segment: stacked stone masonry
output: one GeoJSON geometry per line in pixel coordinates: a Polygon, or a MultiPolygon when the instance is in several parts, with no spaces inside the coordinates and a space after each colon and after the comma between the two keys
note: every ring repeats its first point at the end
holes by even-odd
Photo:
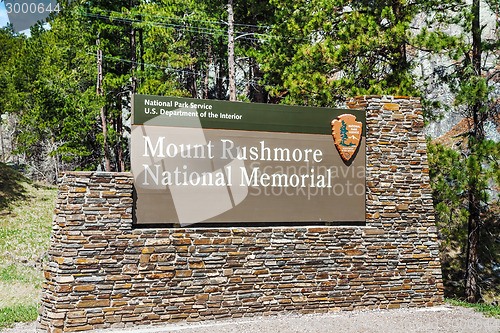
{"type": "Polygon", "coordinates": [[[428,171],[421,105],[418,99],[386,96],[361,96],[348,101],[348,108],[366,108],[367,116],[366,152],[367,162],[366,226],[308,227],[262,227],[155,229],[133,227],[133,179],[130,173],[67,172],[60,175],[57,203],[39,317],[38,332],[68,332],[184,320],[195,321],[220,318],[275,314],[282,312],[319,313],[339,310],[420,307],[441,304],[443,299],[441,274],[428,171]]]}

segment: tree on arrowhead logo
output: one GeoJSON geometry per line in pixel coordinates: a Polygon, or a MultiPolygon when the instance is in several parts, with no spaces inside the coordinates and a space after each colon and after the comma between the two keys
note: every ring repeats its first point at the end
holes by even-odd
{"type": "Polygon", "coordinates": [[[355,116],[350,114],[342,114],[336,119],[331,122],[332,128],[332,135],[336,146],[342,158],[345,162],[349,162],[353,157],[356,151],[358,146],[361,139],[362,131],[362,123],[357,121],[355,116]]]}

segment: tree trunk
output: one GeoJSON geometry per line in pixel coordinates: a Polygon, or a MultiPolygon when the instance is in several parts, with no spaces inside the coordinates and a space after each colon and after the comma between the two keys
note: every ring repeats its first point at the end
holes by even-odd
{"type": "MultiPolygon", "coordinates": [[[[481,207],[480,190],[477,186],[477,174],[470,174],[469,189],[469,197],[468,208],[469,212],[468,227],[468,241],[466,263],[465,297],[468,303],[475,303],[479,301],[480,293],[478,282],[478,258],[479,242],[481,223],[481,207]]],[[[482,55],[481,44],[480,13],[480,0],[473,0],[472,9],[473,16],[472,29],[472,64],[475,72],[475,76],[481,77],[481,59],[482,55]]],[[[484,139],[484,135],[483,118],[481,114],[482,101],[476,100],[472,107],[473,132],[469,141],[469,151],[472,156],[477,155],[478,151],[477,147],[484,139]]]]}
{"type": "Polygon", "coordinates": [[[224,89],[223,84],[224,66],[222,61],[223,60],[219,58],[218,68],[217,73],[216,83],[217,87],[217,99],[222,100],[224,96],[223,97],[224,89]]]}
{"type": "Polygon", "coordinates": [[[467,302],[472,303],[478,302],[480,295],[478,283],[478,250],[480,226],[480,201],[477,196],[475,186],[471,186],[469,194],[469,209],[468,232],[467,262],[466,265],[466,275],[465,294],[467,302]]]}
{"type": "MultiPolygon", "coordinates": [[[[104,159],[104,165],[106,173],[111,171],[110,164],[110,152],[108,144],[107,131],[107,122],[105,106],[102,106],[100,112],[101,121],[103,137],[104,159]]],[[[103,96],[103,58],[102,51],[100,48],[100,40],[99,35],[96,42],[98,47],[97,54],[97,96],[103,96]]]]}
{"type": "MultiPolygon", "coordinates": [[[[116,116],[115,122],[117,135],[116,152],[116,165],[117,171],[121,172],[125,171],[125,162],[123,144],[122,146],[123,134],[122,107],[121,102],[118,102],[118,112],[116,116]]],[[[132,23],[130,23],[130,31],[129,35],[130,47],[131,75],[131,96],[137,93],[138,84],[137,73],[137,53],[136,30],[132,23]]],[[[131,11],[135,6],[135,0],[130,0],[129,5],[131,11]]],[[[142,45],[142,34],[140,41],[142,45]]]]}
{"type": "Polygon", "coordinates": [[[229,101],[236,101],[236,93],[235,72],[235,56],[234,52],[235,48],[234,31],[234,17],[233,4],[233,0],[229,0],[228,5],[228,65],[229,87],[229,101]]]}
{"type": "Polygon", "coordinates": [[[197,98],[198,93],[197,90],[197,83],[194,64],[191,64],[188,68],[189,73],[187,75],[187,87],[188,91],[190,91],[192,99],[193,98],[197,98]]]}
{"type": "Polygon", "coordinates": [[[139,35],[140,53],[140,67],[142,72],[144,72],[144,53],[143,36],[143,28],[139,29],[139,35]]]}
{"type": "MultiPolygon", "coordinates": [[[[131,53],[130,51],[131,69],[131,76],[132,84],[131,95],[136,94],[137,90],[137,79],[136,72],[137,68],[136,43],[136,38],[135,29],[133,25],[131,23],[130,30],[130,45],[131,53]]],[[[130,4],[132,9],[134,1],[132,0],[131,0],[130,4]]]]}
{"type": "MultiPolygon", "coordinates": [[[[116,122],[117,139],[116,148],[117,162],[116,167],[117,165],[118,172],[124,172],[125,170],[125,162],[123,144],[123,128],[122,113],[120,110],[117,114],[115,122],[116,122]]],[[[121,103],[118,103],[119,110],[123,109],[121,103]]]]}
{"type": "MultiPolygon", "coordinates": [[[[4,164],[6,162],[5,157],[5,150],[3,134],[3,119],[0,118],[0,137],[1,145],[2,157],[1,159],[4,164]]],[[[0,115],[1,117],[1,113],[0,115]]]]}
{"type": "Polygon", "coordinates": [[[203,99],[208,99],[209,97],[209,93],[208,95],[209,89],[209,80],[210,68],[212,64],[212,58],[211,45],[208,45],[208,58],[209,62],[207,67],[204,79],[204,86],[203,99]]]}
{"type": "MultiPolygon", "coordinates": [[[[393,51],[396,56],[397,54],[395,61],[392,66],[393,73],[406,73],[409,67],[408,63],[406,47],[406,41],[399,41],[399,45],[394,45],[394,49],[393,51]]],[[[402,3],[399,1],[395,1],[392,6],[392,9],[395,14],[395,19],[394,26],[399,25],[400,19],[403,15],[402,10],[402,3]]]]}
{"type": "Polygon", "coordinates": [[[253,95],[253,100],[258,103],[266,103],[266,92],[263,86],[257,84],[262,78],[262,74],[260,70],[259,65],[255,59],[251,58],[253,77],[252,79],[253,81],[252,88],[253,86],[253,95]]]}

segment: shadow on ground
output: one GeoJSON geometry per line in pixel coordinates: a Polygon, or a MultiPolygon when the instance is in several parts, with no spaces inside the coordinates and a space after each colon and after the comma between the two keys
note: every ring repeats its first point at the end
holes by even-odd
{"type": "Polygon", "coordinates": [[[15,165],[8,165],[0,162],[0,211],[4,210],[9,207],[12,202],[22,199],[24,199],[26,195],[26,190],[22,183],[30,183],[29,179],[25,177],[22,173],[17,170],[15,165]]]}

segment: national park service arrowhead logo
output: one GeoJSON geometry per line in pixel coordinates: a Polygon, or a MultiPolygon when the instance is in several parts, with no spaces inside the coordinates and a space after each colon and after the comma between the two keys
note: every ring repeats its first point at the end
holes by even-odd
{"type": "Polygon", "coordinates": [[[359,144],[361,138],[362,132],[362,123],[357,121],[355,116],[350,114],[345,114],[338,116],[338,119],[331,121],[332,129],[332,135],[334,139],[334,142],[342,158],[345,162],[349,162],[353,157],[359,144]]]}

